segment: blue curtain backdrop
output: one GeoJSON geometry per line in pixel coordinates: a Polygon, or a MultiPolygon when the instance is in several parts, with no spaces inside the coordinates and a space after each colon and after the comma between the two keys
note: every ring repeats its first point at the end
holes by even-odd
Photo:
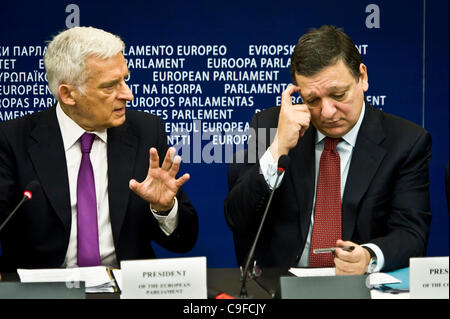
{"type": "Polygon", "coordinates": [[[300,36],[310,28],[330,24],[343,28],[356,44],[368,69],[370,87],[367,96],[374,106],[422,125],[433,135],[433,145],[430,175],[433,218],[428,249],[428,256],[449,256],[448,209],[445,197],[444,172],[449,158],[448,39],[448,1],[405,0],[391,1],[276,1],[265,0],[233,1],[120,1],[10,1],[2,3],[0,14],[0,121],[49,108],[54,102],[46,87],[42,58],[46,42],[59,31],[74,25],[98,27],[121,36],[127,46],[125,53],[131,73],[128,81],[136,98],[128,107],[160,115],[166,121],[170,144],[177,145],[184,160],[181,171],[190,173],[191,179],[184,188],[198,212],[200,224],[199,240],[194,249],[186,255],[173,254],[155,245],[158,257],[207,256],[208,267],[236,267],[231,233],[226,224],[223,213],[223,202],[227,192],[227,151],[245,146],[245,129],[252,115],[259,110],[279,104],[280,91],[290,82],[288,66],[292,48],[300,36]],[[184,135],[175,131],[188,128],[184,135]]]}

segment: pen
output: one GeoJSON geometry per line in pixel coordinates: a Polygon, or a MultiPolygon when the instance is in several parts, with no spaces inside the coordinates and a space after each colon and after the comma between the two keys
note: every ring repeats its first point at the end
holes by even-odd
{"type": "Polygon", "coordinates": [[[353,246],[346,246],[342,247],[334,247],[328,248],[314,249],[313,252],[315,254],[324,253],[335,252],[336,248],[340,248],[346,251],[353,251],[355,247],[353,246]]]}

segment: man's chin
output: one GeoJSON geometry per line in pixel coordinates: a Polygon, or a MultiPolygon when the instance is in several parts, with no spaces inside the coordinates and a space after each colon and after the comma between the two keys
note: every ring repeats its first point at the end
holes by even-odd
{"type": "Polygon", "coordinates": [[[349,130],[343,127],[324,128],[323,127],[318,129],[321,133],[329,137],[334,138],[340,138],[346,134],[349,130]]]}
{"type": "Polygon", "coordinates": [[[119,116],[111,122],[111,126],[109,127],[115,127],[120,126],[125,123],[126,118],[125,113],[124,114],[119,116]]]}
{"type": "Polygon", "coordinates": [[[125,116],[126,108],[127,107],[121,107],[123,108],[114,109],[113,114],[114,112],[114,116],[118,117],[125,116]]]}

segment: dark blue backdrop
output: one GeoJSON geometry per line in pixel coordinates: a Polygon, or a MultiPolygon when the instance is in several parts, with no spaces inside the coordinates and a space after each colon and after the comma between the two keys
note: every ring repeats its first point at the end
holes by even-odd
{"type": "MultiPolygon", "coordinates": [[[[26,85],[45,84],[36,74],[43,72],[40,60],[45,42],[69,23],[79,20],[80,25],[98,27],[121,36],[128,47],[167,45],[175,48],[179,45],[226,45],[226,56],[184,56],[183,69],[161,69],[161,71],[215,71],[208,67],[207,58],[256,58],[257,67],[217,69],[227,71],[278,71],[276,80],[259,81],[183,81],[189,84],[200,84],[201,91],[182,94],[161,93],[161,82],[157,83],[159,89],[157,93],[142,93],[143,84],[152,84],[155,69],[131,68],[130,84],[139,84],[134,97],[152,98],[136,106],[143,111],[167,111],[166,123],[193,122],[171,118],[171,110],[233,109],[231,117],[208,122],[248,122],[256,110],[276,105],[278,93],[229,93],[224,90],[224,83],[265,83],[286,84],[290,82],[289,72],[287,67],[269,68],[259,66],[260,58],[281,58],[286,62],[290,54],[256,56],[249,53],[249,45],[295,45],[299,37],[310,28],[330,23],[342,27],[360,49],[368,69],[370,87],[367,93],[377,107],[422,125],[432,134],[433,144],[430,176],[433,219],[428,250],[429,256],[449,256],[448,212],[444,189],[444,172],[448,159],[449,132],[448,67],[448,1],[360,1],[342,2],[323,0],[318,2],[304,1],[272,1],[268,0],[234,1],[120,1],[77,1],[75,11],[67,6],[72,2],[58,1],[42,1],[38,2],[18,1],[3,3],[0,15],[0,91],[0,121],[19,116],[25,111],[37,111],[44,108],[41,103],[51,96],[38,90],[26,93],[26,85]],[[240,101],[228,106],[194,107],[178,103],[179,96],[204,98],[237,96],[252,101],[248,104],[240,101]],[[174,98],[174,106],[154,106],[157,97],[174,98]],[[21,86],[18,92],[12,93],[11,86],[21,86]],[[372,11],[374,3],[379,11],[372,11]]],[[[231,234],[223,218],[223,202],[227,193],[226,164],[216,162],[208,163],[203,157],[199,163],[184,163],[181,171],[191,173],[191,179],[184,188],[199,213],[200,227],[199,239],[194,249],[184,256],[207,256],[208,267],[232,267],[236,265],[231,234]]],[[[133,59],[181,58],[176,55],[130,55],[126,58],[133,59]]],[[[159,257],[181,256],[154,246],[159,257]]]]}

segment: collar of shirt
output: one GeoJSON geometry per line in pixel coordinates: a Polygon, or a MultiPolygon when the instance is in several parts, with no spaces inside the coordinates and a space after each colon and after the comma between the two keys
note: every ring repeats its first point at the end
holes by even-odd
{"type": "MultiPolygon", "coordinates": [[[[363,101],[363,104],[361,112],[359,118],[357,122],[351,130],[343,136],[342,137],[343,140],[354,148],[358,134],[362,121],[364,117],[365,109],[365,101],[363,101]]],[[[323,134],[318,130],[317,129],[316,140],[316,144],[321,143],[326,136],[323,134]]]]}
{"type": "MultiPolygon", "coordinates": [[[[71,148],[80,138],[86,131],[82,128],[65,113],[58,102],[56,108],[56,113],[61,132],[63,140],[65,152],[66,151],[71,148]]],[[[105,144],[107,141],[107,131],[105,128],[104,130],[98,131],[88,132],[97,135],[105,144]]]]}

